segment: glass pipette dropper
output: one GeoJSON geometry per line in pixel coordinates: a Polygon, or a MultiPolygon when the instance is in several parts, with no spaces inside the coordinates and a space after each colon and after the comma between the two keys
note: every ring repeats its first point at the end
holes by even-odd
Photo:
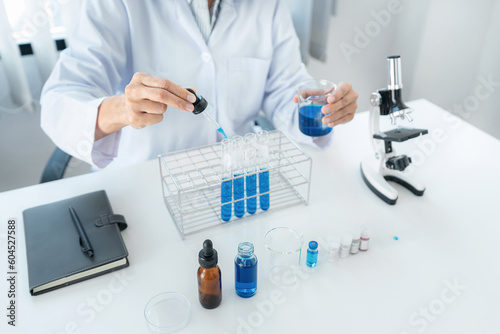
{"type": "Polygon", "coordinates": [[[215,127],[217,131],[223,135],[226,140],[228,138],[221,126],[218,123],[215,119],[213,113],[213,109],[204,98],[202,95],[198,96],[192,89],[188,88],[187,89],[188,91],[195,95],[196,99],[197,100],[193,103],[194,107],[193,113],[196,115],[202,113],[209,122],[215,127]]]}

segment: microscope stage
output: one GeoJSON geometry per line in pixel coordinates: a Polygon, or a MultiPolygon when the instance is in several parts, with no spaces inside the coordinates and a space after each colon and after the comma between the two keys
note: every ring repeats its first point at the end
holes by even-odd
{"type": "Polygon", "coordinates": [[[410,139],[418,137],[418,136],[427,134],[429,130],[422,129],[398,128],[385,132],[378,133],[373,135],[373,138],[382,140],[386,141],[403,142],[410,139]]]}

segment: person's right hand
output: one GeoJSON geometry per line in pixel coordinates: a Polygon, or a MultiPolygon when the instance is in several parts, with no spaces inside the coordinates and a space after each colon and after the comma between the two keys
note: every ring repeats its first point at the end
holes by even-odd
{"type": "Polygon", "coordinates": [[[182,87],[168,80],[150,75],[145,73],[136,73],[129,84],[125,89],[125,104],[124,117],[127,124],[137,129],[143,128],[146,126],[158,123],[163,120],[163,115],[169,106],[182,110],[192,112],[194,108],[192,103],[196,100],[195,96],[182,87]]]}
{"type": "Polygon", "coordinates": [[[126,126],[130,126],[134,128],[139,129],[161,122],[163,119],[163,115],[169,106],[185,111],[190,112],[194,110],[193,102],[197,99],[195,96],[182,87],[166,79],[161,78],[145,73],[136,73],[125,89],[125,94],[121,95],[117,95],[107,98],[101,103],[96,124],[95,139],[96,141],[126,126]]]}

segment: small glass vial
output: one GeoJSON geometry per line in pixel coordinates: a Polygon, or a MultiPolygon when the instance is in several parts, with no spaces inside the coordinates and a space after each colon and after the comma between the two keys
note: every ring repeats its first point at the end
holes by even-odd
{"type": "Polygon", "coordinates": [[[361,232],[359,228],[355,228],[351,230],[352,238],[352,240],[350,252],[352,254],[357,254],[359,250],[361,232]]]}
{"type": "Polygon", "coordinates": [[[217,266],[218,258],[217,251],[213,247],[212,241],[208,239],[203,242],[203,248],[199,253],[199,262],[200,266],[197,273],[199,298],[200,303],[204,308],[211,309],[218,307],[220,305],[222,298],[221,271],[218,265],[217,266]]]}
{"type": "Polygon", "coordinates": [[[338,261],[339,257],[340,239],[337,237],[338,238],[334,239],[328,243],[328,261],[333,263],[338,261]]]}
{"type": "Polygon", "coordinates": [[[371,230],[367,228],[365,228],[361,233],[360,244],[360,248],[359,246],[360,251],[367,251],[369,247],[369,243],[371,236],[371,230]]]}
{"type": "Polygon", "coordinates": [[[252,243],[248,242],[243,242],[238,245],[238,253],[234,260],[235,264],[235,289],[238,296],[245,298],[249,298],[256,294],[257,288],[257,266],[258,260],[254,253],[254,247],[252,243]]]}
{"type": "Polygon", "coordinates": [[[309,247],[307,251],[306,265],[309,267],[313,268],[317,266],[318,254],[318,243],[315,241],[310,241],[309,243],[309,247]]]}
{"type": "Polygon", "coordinates": [[[349,256],[350,251],[352,242],[352,235],[349,233],[344,233],[341,238],[340,249],[339,251],[340,255],[341,258],[345,258],[349,256]]]}

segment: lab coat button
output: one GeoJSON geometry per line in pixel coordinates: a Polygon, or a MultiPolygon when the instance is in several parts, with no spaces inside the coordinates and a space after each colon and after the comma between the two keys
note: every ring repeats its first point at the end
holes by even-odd
{"type": "Polygon", "coordinates": [[[212,57],[211,56],[208,52],[203,52],[202,55],[202,59],[204,62],[208,62],[211,61],[212,57]]]}

